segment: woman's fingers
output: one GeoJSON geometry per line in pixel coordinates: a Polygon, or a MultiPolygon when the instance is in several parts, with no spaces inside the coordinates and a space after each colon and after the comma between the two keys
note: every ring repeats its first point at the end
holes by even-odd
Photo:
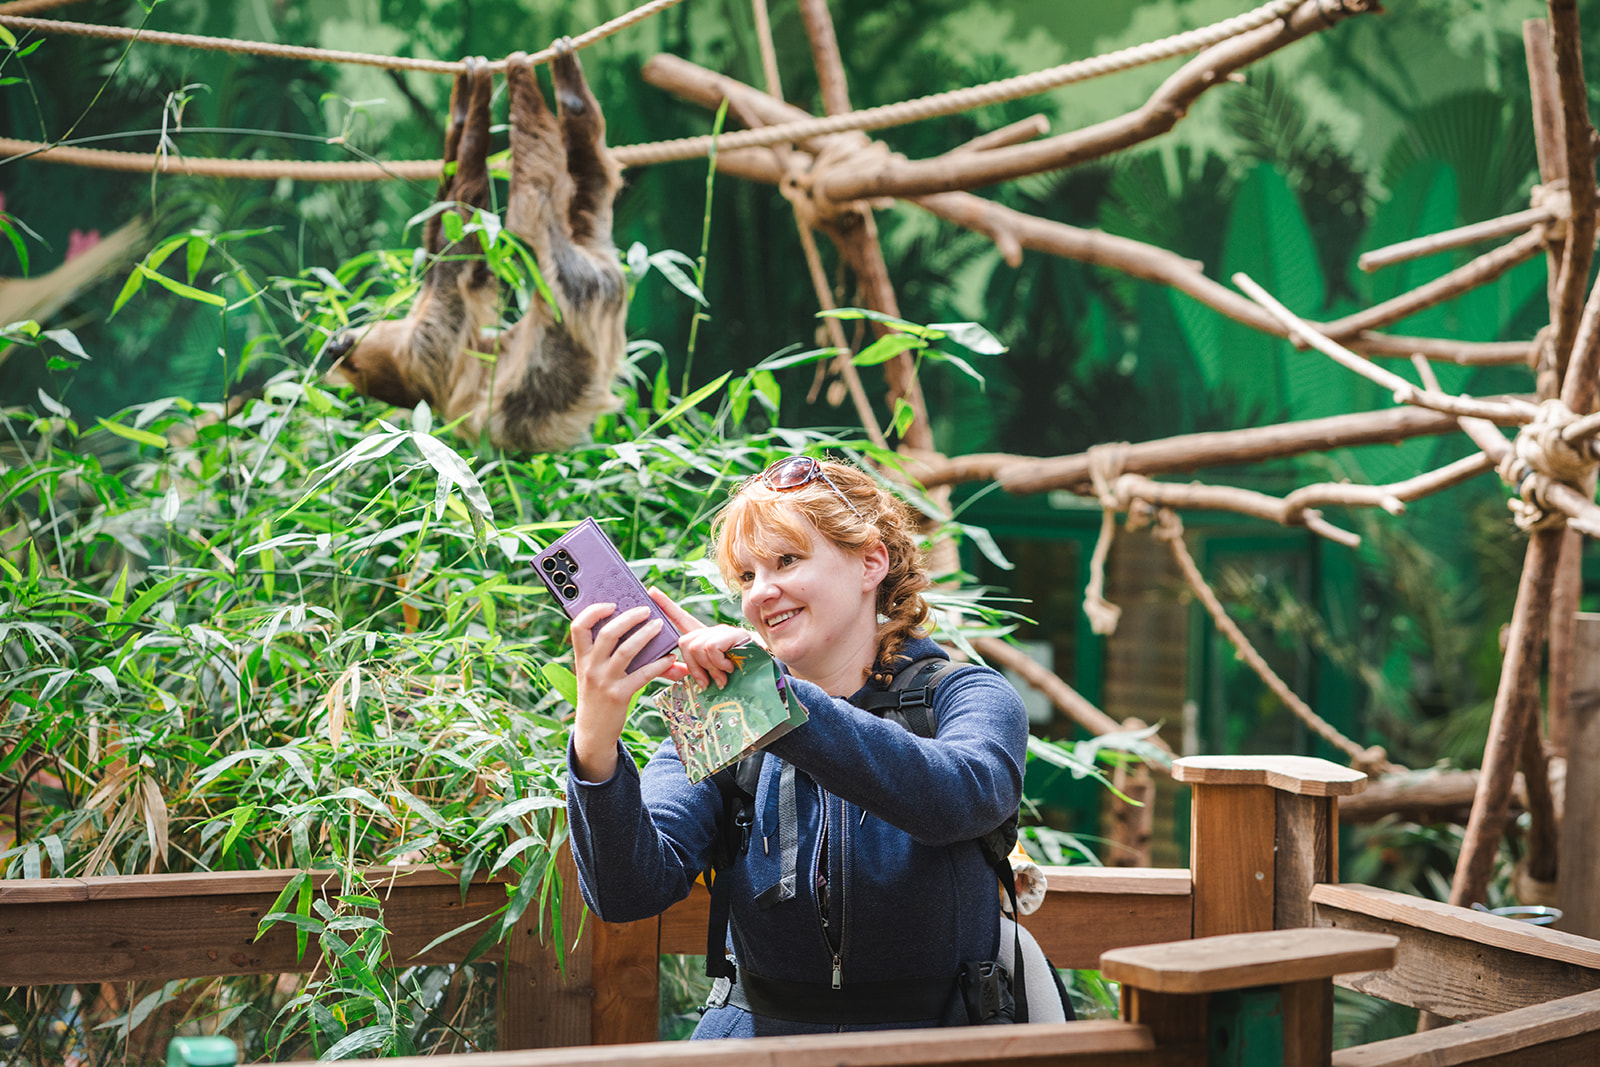
{"type": "Polygon", "coordinates": [[[666,594],[652,586],[648,591],[649,596],[661,609],[681,635],[705,628],[706,624],[687,612],[666,594]]]}

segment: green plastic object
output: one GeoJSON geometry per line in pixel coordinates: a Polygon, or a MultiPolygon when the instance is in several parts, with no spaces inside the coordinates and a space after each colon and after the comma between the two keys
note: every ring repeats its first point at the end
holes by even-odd
{"type": "Polygon", "coordinates": [[[1213,993],[1210,1009],[1209,1064],[1213,1067],[1281,1067],[1284,1062],[1284,1038],[1281,987],[1272,986],[1213,993]]]}
{"type": "Polygon", "coordinates": [[[234,1042],[227,1037],[213,1036],[179,1037],[172,1039],[169,1044],[166,1067],[232,1067],[238,1063],[238,1051],[234,1042]]]}

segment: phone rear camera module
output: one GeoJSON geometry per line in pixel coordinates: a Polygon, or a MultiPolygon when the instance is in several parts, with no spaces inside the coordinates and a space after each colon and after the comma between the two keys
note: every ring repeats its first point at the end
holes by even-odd
{"type": "Polygon", "coordinates": [[[568,584],[562,588],[563,595],[570,599],[575,598],[579,592],[578,587],[574,584],[568,584]]]}

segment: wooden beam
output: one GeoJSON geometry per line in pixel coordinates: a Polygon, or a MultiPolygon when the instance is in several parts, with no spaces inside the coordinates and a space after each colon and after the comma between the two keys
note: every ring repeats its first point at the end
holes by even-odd
{"type": "Polygon", "coordinates": [[[1357,793],[1366,786],[1366,774],[1319,758],[1246,756],[1185,757],[1174,762],[1173,777],[1193,787],[1191,858],[1194,886],[1194,938],[1309,925],[1307,896],[1311,886],[1336,872],[1337,796],[1357,793]]]}
{"type": "Polygon", "coordinates": [[[1220,936],[1114,950],[1103,954],[1100,968],[1107,979],[1155,992],[1191,994],[1281,985],[1388,967],[1394,963],[1400,939],[1391,935],[1323,928],[1270,931],[1220,936]]]}
{"type": "Polygon", "coordinates": [[[1111,1019],[1066,1023],[811,1035],[802,1037],[767,1037],[550,1050],[400,1058],[384,1061],[393,1067],[835,1067],[908,1067],[920,1064],[961,1067],[1202,1067],[1206,1062],[1203,1046],[1159,1050],[1148,1027],[1111,1019]]]}
{"type": "MultiPolygon", "coordinates": [[[[309,971],[320,957],[317,940],[311,937],[303,956],[297,953],[293,927],[277,925],[257,939],[256,926],[297,871],[272,871],[0,881],[0,986],[147,980],[309,971]]],[[[489,914],[506,902],[503,886],[482,881],[470,885],[464,900],[455,873],[447,871],[388,868],[365,872],[364,887],[384,902],[384,920],[391,933],[391,953],[396,963],[458,963],[482,933],[479,926],[421,955],[420,950],[441,933],[489,914]]],[[[339,891],[339,874],[320,871],[323,897],[339,891]]]]}
{"type": "MultiPolygon", "coordinates": [[[[1049,891],[1039,909],[1022,922],[1053,963],[1062,968],[1096,969],[1101,953],[1113,948],[1188,938],[1191,927],[1192,895],[1190,873],[1185,869],[1131,869],[1078,866],[1044,866],[1049,891]]],[[[704,955],[709,896],[698,883],[687,898],[661,916],[660,953],[704,955]]]]}
{"type": "Polygon", "coordinates": [[[1557,899],[1564,913],[1557,928],[1589,938],[1600,938],[1600,850],[1595,847],[1600,838],[1600,614],[1580,612],[1575,633],[1573,656],[1573,683],[1568,705],[1566,781],[1557,878],[1557,899]]]}
{"type": "Polygon", "coordinates": [[[1559,999],[1456,1025],[1335,1051],[1332,1056],[1332,1067],[1492,1067],[1555,1067],[1600,1062],[1600,990],[1559,999]]]}
{"type": "Polygon", "coordinates": [[[1389,971],[1352,976],[1338,983],[1349,988],[1451,1019],[1474,1019],[1600,988],[1600,943],[1486,913],[1363,885],[1318,885],[1311,894],[1317,924],[1344,929],[1391,934],[1401,938],[1397,961],[1389,971]]]}

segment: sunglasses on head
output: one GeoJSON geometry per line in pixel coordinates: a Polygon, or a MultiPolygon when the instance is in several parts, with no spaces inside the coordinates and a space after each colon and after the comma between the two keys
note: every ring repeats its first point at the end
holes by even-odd
{"type": "Polygon", "coordinates": [[[844,493],[827,475],[820,461],[808,456],[794,456],[775,462],[759,475],[760,481],[770,489],[779,492],[797,489],[819,479],[827,484],[862,522],[867,521],[844,493]]]}

